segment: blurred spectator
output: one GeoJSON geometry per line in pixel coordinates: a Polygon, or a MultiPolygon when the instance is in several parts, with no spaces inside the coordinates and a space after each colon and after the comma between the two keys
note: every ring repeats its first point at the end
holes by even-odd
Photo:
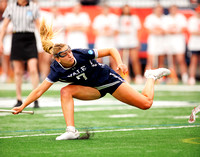
{"type": "MultiPolygon", "coordinates": [[[[136,15],[132,15],[131,13],[130,6],[126,5],[122,7],[122,12],[120,17],[119,18],[119,28],[118,41],[117,45],[120,50],[120,52],[122,55],[123,62],[128,66],[129,62],[129,56],[130,56],[132,68],[134,72],[135,76],[135,83],[139,84],[143,83],[143,79],[141,73],[141,65],[139,59],[139,55],[138,53],[139,49],[138,30],[141,29],[141,24],[138,16],[136,15]]],[[[125,75],[125,78],[128,82],[130,79],[128,75],[126,76],[128,77],[127,79],[125,75]]]]}
{"type": "MultiPolygon", "coordinates": [[[[65,23],[64,16],[60,13],[59,8],[60,7],[54,6],[53,6],[50,11],[51,12],[41,10],[40,13],[40,20],[42,20],[44,18],[49,25],[51,25],[53,21],[54,24],[53,27],[54,30],[58,31],[58,32],[54,38],[51,40],[56,43],[60,43],[64,41],[65,41],[65,23]]],[[[40,77],[42,81],[45,79],[48,74],[50,69],[50,65],[52,57],[52,56],[44,52],[42,46],[40,36],[38,31],[36,31],[37,47],[38,47],[39,55],[39,63],[40,77]]]]}
{"type": "MultiPolygon", "coordinates": [[[[12,32],[12,23],[9,23],[5,36],[3,42],[3,48],[4,46],[2,57],[2,73],[0,77],[0,82],[1,82],[5,83],[10,81],[11,79],[10,73],[12,70],[11,71],[10,56],[11,48],[12,32]]],[[[0,23],[0,27],[1,29],[2,25],[3,22],[0,23]]]]}
{"type": "MultiPolygon", "coordinates": [[[[4,82],[3,83],[7,82],[11,80],[10,75],[11,75],[10,71],[11,73],[10,55],[11,49],[12,28],[12,24],[10,23],[7,30],[3,41],[4,49],[1,55],[0,54],[1,58],[2,68],[2,72],[0,76],[0,82],[4,82]]],[[[2,26],[3,20],[2,15],[7,6],[8,1],[6,0],[0,0],[0,10],[1,14],[0,17],[1,15],[0,22],[0,32],[2,28],[2,26]]]]}
{"type": "Polygon", "coordinates": [[[163,13],[163,8],[161,5],[157,5],[153,10],[153,13],[147,16],[144,23],[145,28],[147,28],[149,35],[148,34],[147,45],[147,50],[148,54],[147,61],[146,69],[158,68],[159,67],[164,67],[164,60],[165,48],[164,44],[165,44],[164,38],[165,40],[165,34],[163,26],[164,22],[164,18],[165,16],[163,13]]]}
{"type": "MultiPolygon", "coordinates": [[[[14,106],[19,106],[22,104],[21,87],[22,81],[22,77],[24,73],[24,63],[26,62],[27,64],[33,87],[34,88],[38,87],[39,79],[37,67],[37,60],[38,54],[37,52],[36,41],[34,33],[35,29],[35,25],[39,28],[39,8],[36,4],[31,1],[25,0],[17,0],[17,2],[13,2],[9,4],[4,12],[3,16],[4,18],[2,28],[0,34],[0,50],[2,53],[3,49],[3,40],[9,23],[12,22],[13,26],[12,46],[11,47],[11,57],[10,57],[13,64],[15,78],[16,88],[17,104],[14,106]]],[[[39,108],[38,101],[37,101],[34,102],[34,107],[39,108]]]]}
{"type": "Polygon", "coordinates": [[[198,6],[195,10],[195,15],[189,18],[188,23],[188,29],[190,33],[190,36],[188,44],[188,48],[191,52],[192,54],[190,62],[189,71],[190,72],[189,83],[190,85],[194,85],[196,82],[196,80],[195,75],[197,71],[198,59],[200,59],[200,6],[198,6]]]}
{"type": "MultiPolygon", "coordinates": [[[[38,63],[39,67],[40,79],[42,82],[46,77],[48,74],[50,69],[49,67],[51,60],[51,55],[48,54],[43,51],[45,50],[43,50],[41,41],[40,36],[38,29],[36,29],[35,32],[37,45],[38,53],[39,65],[38,63]]],[[[50,12],[46,11],[40,10],[40,21],[44,18],[50,25],[53,21],[52,20],[52,14],[50,12]]]]}
{"type": "Polygon", "coordinates": [[[88,48],[88,41],[87,32],[91,22],[88,14],[84,12],[81,11],[81,6],[80,4],[76,4],[74,7],[72,12],[71,13],[67,13],[64,20],[66,24],[67,38],[66,42],[72,49],[75,48],[88,48]]]}
{"type": "MultiPolygon", "coordinates": [[[[113,48],[117,47],[116,42],[116,37],[118,30],[118,16],[110,12],[110,10],[109,6],[105,5],[102,8],[102,13],[96,16],[93,22],[93,25],[94,33],[96,36],[94,46],[96,49],[109,48],[113,48]]],[[[115,67],[113,62],[111,63],[109,57],[104,57],[103,56],[102,61],[104,64],[111,65],[114,70],[115,70],[115,67]]]]}
{"type": "MultiPolygon", "coordinates": [[[[167,52],[170,57],[168,57],[169,65],[170,63],[172,73],[174,73],[176,70],[176,66],[177,64],[180,68],[180,70],[182,81],[185,85],[186,84],[188,80],[187,68],[185,60],[186,44],[184,33],[184,30],[185,32],[187,26],[187,22],[186,18],[183,14],[179,13],[178,14],[178,9],[176,5],[172,5],[169,9],[169,13],[171,13],[165,18],[164,23],[166,34],[167,34],[166,39],[167,52]]],[[[177,78],[173,79],[176,80],[176,79],[177,78]]]]}

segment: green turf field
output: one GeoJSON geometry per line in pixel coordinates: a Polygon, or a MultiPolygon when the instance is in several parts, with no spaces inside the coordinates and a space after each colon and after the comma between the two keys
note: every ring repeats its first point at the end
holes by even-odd
{"type": "MultiPolygon", "coordinates": [[[[65,124],[61,109],[60,107],[43,107],[34,110],[36,114],[32,115],[28,115],[24,114],[14,115],[7,113],[0,113],[0,157],[26,156],[31,157],[40,156],[44,157],[75,156],[103,156],[101,157],[110,156],[139,156],[156,156],[169,157],[173,156],[198,157],[200,156],[200,113],[199,113],[195,123],[189,124],[187,121],[193,107],[200,104],[200,91],[155,91],[155,104],[151,109],[144,111],[122,104],[118,103],[109,95],[102,99],[100,99],[98,103],[91,104],[77,105],[75,107],[75,118],[76,128],[82,133],[88,129],[93,136],[88,140],[55,141],[55,138],[65,131],[65,124]],[[109,104],[105,103],[112,102],[109,104]]],[[[14,95],[14,90],[8,90],[6,91],[0,90],[0,101],[5,98],[13,99],[14,95]]],[[[57,97],[59,101],[59,91],[53,90],[55,91],[48,91],[43,97],[57,97]]],[[[26,97],[29,91],[24,91],[22,96],[26,97]]],[[[25,110],[32,110],[32,108],[28,108],[25,110]]],[[[9,108],[3,107],[6,109],[11,109],[9,108]]]]}

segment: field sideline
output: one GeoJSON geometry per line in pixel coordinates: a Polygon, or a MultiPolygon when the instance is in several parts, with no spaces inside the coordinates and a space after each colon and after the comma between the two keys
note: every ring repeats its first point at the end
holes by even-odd
{"type": "MultiPolygon", "coordinates": [[[[56,141],[55,138],[65,131],[65,124],[60,105],[59,94],[59,90],[64,84],[58,84],[38,100],[42,108],[34,109],[35,115],[30,115],[24,114],[14,115],[7,113],[0,113],[0,153],[2,157],[21,156],[39,157],[68,156],[115,156],[136,156],[140,157],[142,156],[165,157],[174,156],[199,157],[200,151],[200,114],[197,115],[196,122],[192,124],[188,124],[188,119],[192,109],[196,106],[200,104],[200,86],[169,85],[155,85],[155,100],[152,108],[145,111],[124,104],[114,99],[108,95],[100,100],[90,101],[85,101],[75,100],[75,118],[76,128],[83,134],[87,129],[92,135],[89,140],[56,141]]],[[[16,102],[14,92],[14,85],[10,84],[8,88],[0,85],[0,108],[11,109],[14,103],[16,102]]],[[[24,100],[30,91],[30,85],[26,83],[23,87],[23,98],[24,100]]],[[[145,85],[131,85],[140,92],[145,85]]],[[[31,105],[25,110],[33,110],[31,105]]]]}

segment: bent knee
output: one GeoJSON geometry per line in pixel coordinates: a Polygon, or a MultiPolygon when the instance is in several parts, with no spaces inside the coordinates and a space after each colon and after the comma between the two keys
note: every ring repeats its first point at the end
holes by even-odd
{"type": "Polygon", "coordinates": [[[61,96],[65,96],[65,97],[69,96],[73,96],[76,92],[78,90],[75,89],[76,87],[72,85],[68,85],[68,86],[62,88],[60,91],[61,96]]]}
{"type": "Polygon", "coordinates": [[[14,72],[15,76],[22,76],[24,72],[23,70],[19,69],[15,69],[14,72]]]}
{"type": "Polygon", "coordinates": [[[71,86],[66,86],[68,87],[63,87],[60,91],[60,95],[62,96],[66,96],[64,97],[71,95],[72,95],[72,91],[70,87],[71,86]]]}

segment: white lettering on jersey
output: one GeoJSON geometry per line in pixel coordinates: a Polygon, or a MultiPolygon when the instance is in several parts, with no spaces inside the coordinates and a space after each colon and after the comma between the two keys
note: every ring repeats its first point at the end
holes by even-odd
{"type": "Polygon", "coordinates": [[[84,66],[83,66],[78,69],[74,71],[66,77],[69,77],[67,78],[77,76],[84,72],[84,70],[85,72],[87,68],[84,66]]]}
{"type": "Polygon", "coordinates": [[[86,73],[83,73],[75,77],[79,80],[81,79],[82,76],[84,79],[85,80],[87,80],[87,78],[85,74],[86,73]]]}

